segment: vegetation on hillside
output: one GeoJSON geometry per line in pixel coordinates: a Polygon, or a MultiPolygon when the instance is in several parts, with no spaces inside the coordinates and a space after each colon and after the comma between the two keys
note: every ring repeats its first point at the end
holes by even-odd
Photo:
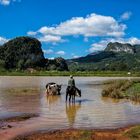
{"type": "Polygon", "coordinates": [[[72,71],[139,71],[140,69],[140,45],[135,45],[133,46],[129,44],[113,43],[109,43],[104,51],[102,51],[90,54],[84,57],[81,57],[76,59],[68,60],[69,70],[72,71]]]}
{"type": "Polygon", "coordinates": [[[55,71],[70,71],[75,72],[79,71],[84,72],[82,71],[87,72],[89,73],[95,71],[139,71],[140,69],[140,45],[135,45],[116,43],[109,43],[106,49],[103,51],[98,52],[90,54],[84,57],[81,57],[76,59],[66,60],[60,57],[56,58],[52,60],[45,58],[41,47],[41,44],[37,39],[29,37],[18,37],[16,38],[11,40],[4,44],[4,45],[0,46],[0,72],[3,73],[3,72],[8,70],[9,71],[14,70],[19,71],[36,69],[34,70],[55,71]]]}
{"type": "Polygon", "coordinates": [[[9,41],[2,46],[0,48],[0,60],[3,61],[3,64],[6,69],[11,69],[16,68],[21,69],[25,69],[29,67],[44,67],[45,62],[44,64],[45,59],[41,48],[41,44],[37,39],[28,37],[19,37],[9,41]]]}
{"type": "Polygon", "coordinates": [[[55,70],[58,71],[68,71],[68,66],[65,60],[66,59],[61,58],[63,57],[60,57],[56,58],[52,60],[46,59],[46,70],[51,71],[55,70]]]}
{"type": "Polygon", "coordinates": [[[62,58],[60,57],[53,60],[51,60],[45,59],[41,46],[41,44],[37,39],[29,37],[18,37],[16,38],[11,40],[6,43],[2,46],[0,46],[0,71],[15,69],[18,70],[25,70],[29,68],[42,70],[50,70],[67,71],[68,69],[68,67],[66,61],[62,58]]]}

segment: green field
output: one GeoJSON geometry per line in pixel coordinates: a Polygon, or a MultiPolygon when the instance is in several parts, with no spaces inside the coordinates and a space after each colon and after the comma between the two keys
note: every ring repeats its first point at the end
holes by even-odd
{"type": "Polygon", "coordinates": [[[140,77],[140,72],[131,72],[131,73],[129,76],[128,73],[127,71],[73,71],[75,72],[71,71],[43,71],[45,70],[39,71],[30,72],[28,71],[19,71],[13,70],[9,71],[3,70],[4,71],[0,71],[0,76],[67,76],[71,75],[78,76],[96,76],[111,77],[140,77]]]}

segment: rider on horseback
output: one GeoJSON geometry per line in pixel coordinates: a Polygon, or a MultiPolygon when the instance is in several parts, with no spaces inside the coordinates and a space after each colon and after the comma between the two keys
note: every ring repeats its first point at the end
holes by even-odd
{"type": "Polygon", "coordinates": [[[71,75],[69,80],[68,81],[68,85],[66,91],[66,102],[67,100],[68,95],[69,97],[69,102],[71,99],[72,96],[72,101],[75,101],[75,96],[77,96],[81,97],[81,90],[78,89],[75,85],[75,81],[72,75],[71,75]]]}
{"type": "Polygon", "coordinates": [[[70,75],[70,79],[68,80],[68,84],[67,91],[68,91],[74,88],[75,86],[75,81],[72,75],[70,75]]]}
{"type": "Polygon", "coordinates": [[[75,87],[75,81],[72,75],[70,75],[70,79],[68,81],[68,87],[75,87]]]}

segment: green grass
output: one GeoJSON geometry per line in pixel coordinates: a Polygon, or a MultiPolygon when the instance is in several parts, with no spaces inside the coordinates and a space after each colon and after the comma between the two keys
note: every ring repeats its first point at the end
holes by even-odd
{"type": "Polygon", "coordinates": [[[105,83],[105,86],[103,90],[102,91],[102,96],[105,97],[109,97],[118,99],[122,99],[124,98],[129,99],[131,100],[140,102],[140,80],[116,80],[112,81],[109,81],[105,83]]]}
{"type": "Polygon", "coordinates": [[[80,138],[80,140],[90,140],[92,136],[93,132],[90,130],[81,130],[80,135],[81,133],[80,138]]]}
{"type": "Polygon", "coordinates": [[[115,77],[127,77],[129,76],[134,77],[138,77],[140,76],[140,72],[132,72],[132,74],[130,75],[126,74],[129,72],[123,71],[73,71],[75,72],[71,71],[44,71],[46,70],[42,71],[44,70],[38,71],[36,71],[32,73],[25,71],[19,71],[14,70],[10,71],[0,71],[0,76],[67,76],[71,75],[78,76],[99,76],[112,77],[110,76],[115,77]]]}
{"type": "Polygon", "coordinates": [[[123,134],[126,136],[131,140],[140,140],[140,126],[136,126],[130,129],[130,130],[123,134]]]}
{"type": "Polygon", "coordinates": [[[134,83],[128,90],[127,89],[125,93],[127,97],[128,96],[129,99],[140,102],[140,83],[134,83]]]}

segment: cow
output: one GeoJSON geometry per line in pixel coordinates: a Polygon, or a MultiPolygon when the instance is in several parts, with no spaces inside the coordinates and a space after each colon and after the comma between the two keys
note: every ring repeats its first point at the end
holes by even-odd
{"type": "Polygon", "coordinates": [[[59,85],[53,82],[49,83],[46,85],[46,94],[49,95],[60,95],[61,87],[61,85],[59,85]]]}

